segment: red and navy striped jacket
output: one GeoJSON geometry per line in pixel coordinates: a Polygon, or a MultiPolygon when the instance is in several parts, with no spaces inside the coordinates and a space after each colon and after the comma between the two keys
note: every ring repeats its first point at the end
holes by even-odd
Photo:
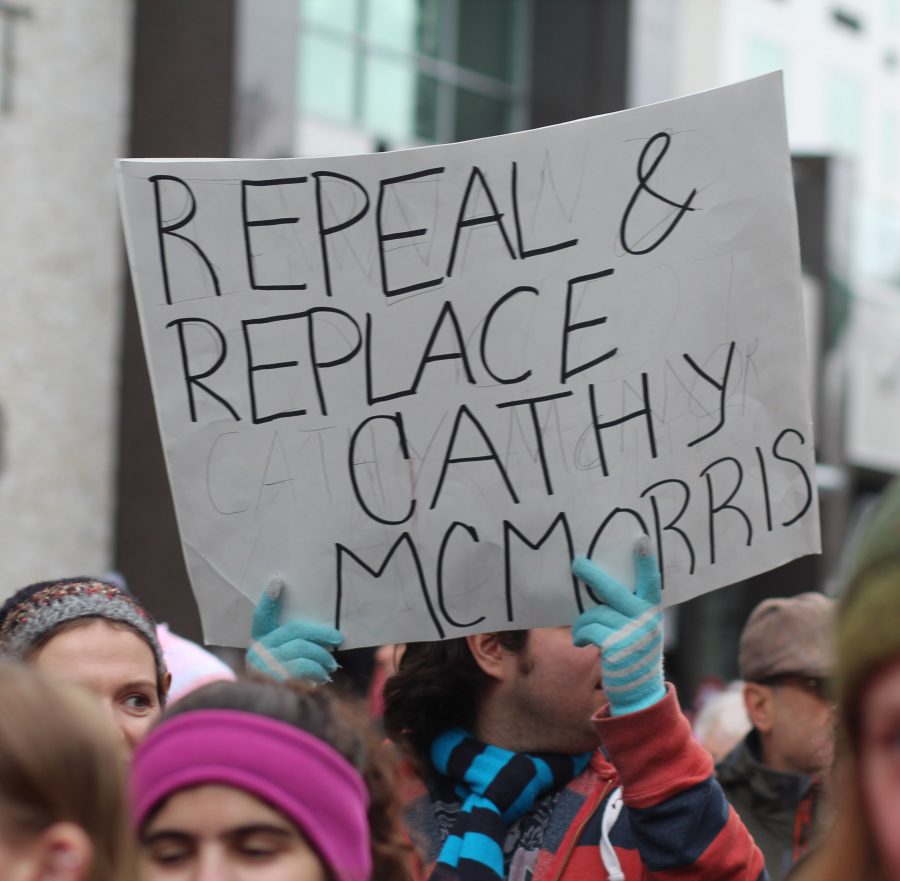
{"type": "MultiPolygon", "coordinates": [[[[766,877],[762,855],[734,810],[728,804],[714,776],[711,755],[693,739],[689,724],[681,711],[671,685],[665,699],[648,709],[625,716],[611,717],[605,707],[594,718],[604,749],[596,751],[589,766],[562,791],[537,804],[531,813],[543,813],[539,846],[533,847],[534,823],[518,824],[531,831],[530,843],[514,841],[508,868],[507,881],[695,881],[763,881],[766,877]]],[[[410,836],[425,858],[420,877],[427,878],[442,843],[441,806],[433,801],[427,789],[406,764],[403,790],[410,836]]]]}

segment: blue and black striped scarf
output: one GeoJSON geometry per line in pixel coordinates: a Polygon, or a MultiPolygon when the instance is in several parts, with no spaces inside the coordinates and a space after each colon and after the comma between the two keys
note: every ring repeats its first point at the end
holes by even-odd
{"type": "Polygon", "coordinates": [[[431,756],[435,769],[456,783],[456,792],[462,801],[462,808],[439,854],[430,881],[502,881],[504,874],[503,842],[507,827],[529,811],[541,795],[563,786],[585,769],[591,759],[591,753],[576,755],[517,753],[477,741],[460,727],[441,734],[432,745],[431,756]]]}

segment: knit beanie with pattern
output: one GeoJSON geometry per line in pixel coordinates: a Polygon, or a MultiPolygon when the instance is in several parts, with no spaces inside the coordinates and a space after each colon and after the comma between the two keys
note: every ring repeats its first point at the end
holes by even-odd
{"type": "Polygon", "coordinates": [[[166,668],[153,620],[132,595],[113,584],[89,578],[81,577],[30,585],[18,591],[0,609],[0,656],[23,661],[40,645],[62,626],[77,619],[94,618],[126,624],[147,642],[154,656],[158,686],[162,694],[166,668]]]}

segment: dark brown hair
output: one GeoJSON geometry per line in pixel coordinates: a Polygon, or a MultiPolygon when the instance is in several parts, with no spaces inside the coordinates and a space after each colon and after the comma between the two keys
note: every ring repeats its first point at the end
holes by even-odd
{"type": "Polygon", "coordinates": [[[292,725],[311,734],[331,746],[358,770],[364,779],[370,794],[368,814],[373,862],[372,881],[405,881],[412,878],[410,867],[413,851],[403,828],[392,757],[387,747],[380,743],[361,705],[339,696],[329,689],[316,689],[298,682],[280,683],[260,678],[247,678],[236,682],[224,681],[210,683],[183,697],[166,712],[162,721],[192,711],[206,709],[225,709],[250,712],[292,725]]]}
{"type": "MultiPolygon", "coordinates": [[[[389,737],[413,756],[422,771],[430,766],[429,754],[432,742],[442,732],[458,725],[470,731],[474,725],[479,699],[488,679],[473,657],[464,636],[437,642],[408,644],[399,665],[398,672],[387,681],[384,691],[384,728],[389,737]]],[[[527,644],[528,630],[511,630],[496,634],[505,650],[521,653],[527,644]]]]}

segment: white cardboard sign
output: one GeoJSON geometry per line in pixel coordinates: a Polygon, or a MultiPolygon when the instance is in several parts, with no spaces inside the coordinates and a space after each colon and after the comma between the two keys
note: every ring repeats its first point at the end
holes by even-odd
{"type": "Polygon", "coordinates": [[[272,160],[121,161],[120,184],[129,256],[182,541],[210,643],[246,643],[250,608],[273,575],[288,584],[288,614],[339,625],[348,647],[455,636],[477,631],[570,623],[594,598],[569,572],[571,555],[587,554],[630,581],[629,547],[641,532],[649,533],[661,561],[666,604],[676,603],[819,549],[813,442],[804,351],[798,246],[780,74],[685,98],[594,119],[472,142],[357,157],[272,160]]]}

